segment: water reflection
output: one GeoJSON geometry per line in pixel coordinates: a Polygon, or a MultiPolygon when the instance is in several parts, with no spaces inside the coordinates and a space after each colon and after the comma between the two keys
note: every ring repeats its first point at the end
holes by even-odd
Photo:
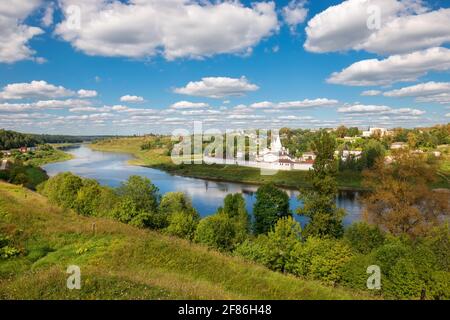
{"type": "MultiPolygon", "coordinates": [[[[251,212],[254,203],[257,186],[238,183],[209,181],[207,180],[175,176],[156,169],[127,165],[127,161],[132,157],[126,154],[93,151],[84,145],[65,150],[74,155],[74,159],[64,162],[49,164],[44,167],[50,176],[63,172],[69,171],[77,175],[98,180],[100,184],[117,187],[131,175],[138,175],[148,177],[159,189],[161,193],[180,191],[186,193],[192,200],[194,206],[202,216],[213,214],[223,203],[224,197],[230,193],[242,193],[245,197],[248,211],[251,212]]],[[[346,209],[347,213],[344,223],[348,224],[360,218],[361,206],[358,192],[348,191],[342,191],[336,199],[338,207],[346,209]]],[[[291,211],[301,205],[297,198],[299,191],[291,190],[286,190],[290,197],[291,211]]],[[[299,219],[303,224],[307,220],[299,219]]]]}

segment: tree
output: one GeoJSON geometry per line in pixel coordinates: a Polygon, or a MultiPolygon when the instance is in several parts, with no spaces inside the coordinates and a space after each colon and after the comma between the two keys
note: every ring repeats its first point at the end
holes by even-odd
{"type": "Polygon", "coordinates": [[[231,219],[225,214],[218,213],[207,217],[201,220],[197,227],[194,238],[195,242],[204,244],[211,247],[216,248],[223,251],[230,251],[234,249],[236,244],[235,241],[235,230],[234,225],[231,219]]]}
{"type": "Polygon", "coordinates": [[[386,152],[386,150],[382,143],[376,140],[371,139],[364,145],[361,160],[363,168],[372,168],[375,164],[377,160],[383,157],[383,159],[386,152]]]}
{"type": "Polygon", "coordinates": [[[120,202],[112,215],[124,223],[129,223],[141,227],[145,227],[153,229],[159,229],[166,226],[166,219],[158,212],[158,205],[160,196],[157,187],[151,183],[150,179],[137,176],[130,176],[128,180],[121,185],[117,190],[117,194],[120,198],[120,202]]]}
{"type": "Polygon", "coordinates": [[[199,217],[197,213],[195,212],[188,213],[190,212],[181,211],[183,212],[176,212],[171,214],[168,219],[168,225],[165,231],[168,234],[182,238],[188,239],[189,240],[193,240],[197,226],[199,222],[199,217]]]}
{"type": "Polygon", "coordinates": [[[196,210],[194,209],[190,200],[183,192],[169,192],[162,197],[159,208],[159,213],[163,222],[166,227],[164,230],[168,234],[191,240],[193,239],[196,228],[200,218],[196,210]]]}
{"type": "Polygon", "coordinates": [[[233,222],[235,226],[236,234],[237,239],[238,237],[238,242],[242,242],[248,235],[250,231],[250,217],[246,209],[246,205],[245,200],[240,192],[235,194],[229,194],[225,197],[224,201],[224,205],[223,209],[219,209],[219,212],[222,211],[222,213],[228,216],[233,222]]]}
{"type": "Polygon", "coordinates": [[[162,215],[167,216],[177,212],[184,212],[189,213],[196,214],[196,210],[193,207],[190,199],[182,192],[168,192],[162,197],[159,206],[159,210],[162,215]]]}
{"type": "Polygon", "coordinates": [[[151,183],[150,179],[138,176],[130,176],[127,181],[122,183],[120,187],[117,189],[117,193],[120,197],[125,198],[129,200],[133,203],[137,210],[142,210],[148,212],[158,212],[159,194],[159,190],[156,186],[151,183]]]}
{"type": "Polygon", "coordinates": [[[344,239],[353,249],[359,253],[364,254],[368,254],[374,249],[382,245],[385,241],[385,237],[382,231],[376,226],[371,226],[366,223],[362,222],[357,222],[359,223],[354,223],[346,229],[344,235],[344,239]]]}
{"type": "Polygon", "coordinates": [[[274,270],[285,272],[287,264],[291,261],[291,254],[296,245],[300,244],[301,236],[301,225],[290,216],[279,219],[273,229],[267,235],[266,259],[268,267],[274,270]]]}
{"type": "Polygon", "coordinates": [[[439,224],[440,219],[449,215],[449,207],[448,194],[432,191],[429,185],[436,180],[436,167],[432,164],[427,163],[423,156],[412,154],[406,150],[399,150],[392,153],[393,159],[392,164],[385,164],[382,160],[378,161],[373,169],[364,171],[364,185],[372,191],[364,199],[365,210],[364,215],[366,221],[377,225],[395,235],[405,234],[414,238],[425,234],[439,224]]]}
{"type": "Polygon", "coordinates": [[[342,125],[338,127],[335,132],[337,137],[341,138],[345,138],[343,137],[347,136],[348,131],[347,127],[346,127],[342,125]]]}
{"type": "Polygon", "coordinates": [[[75,205],[78,192],[83,185],[83,182],[81,178],[70,173],[61,173],[47,180],[41,188],[40,186],[40,191],[46,196],[48,197],[51,202],[61,206],[65,208],[69,208],[73,209],[75,205]]]}
{"type": "Polygon", "coordinates": [[[338,191],[336,182],[337,162],[333,155],[336,148],[336,140],[326,131],[322,130],[314,140],[312,145],[313,149],[316,154],[316,158],[311,175],[312,188],[300,190],[299,200],[303,201],[303,207],[297,209],[298,214],[310,219],[304,230],[304,236],[325,236],[340,237],[343,232],[342,221],[346,211],[337,208],[335,199],[338,191]]]}
{"type": "Polygon", "coordinates": [[[289,207],[289,197],[286,192],[278,188],[274,184],[270,183],[257,188],[256,197],[256,201],[254,205],[253,213],[255,221],[254,222],[254,234],[260,234],[267,233],[276,223],[282,217],[290,216],[291,214],[289,207]]]}

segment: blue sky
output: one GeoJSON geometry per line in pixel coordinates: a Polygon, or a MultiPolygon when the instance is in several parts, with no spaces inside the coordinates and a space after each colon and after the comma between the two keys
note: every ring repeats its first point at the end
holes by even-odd
{"type": "Polygon", "coordinates": [[[14,0],[0,4],[0,62],[0,122],[0,127],[27,132],[85,134],[128,134],[152,132],[168,133],[178,128],[192,128],[193,121],[203,121],[204,127],[218,129],[300,127],[305,128],[335,127],[341,124],[351,126],[416,127],[450,122],[450,11],[448,2],[407,0],[289,1],[232,1],[134,0],[129,1],[83,0],[44,1],[40,0],[14,0]],[[79,10],[79,19],[74,15],[73,8],[79,10]]]}

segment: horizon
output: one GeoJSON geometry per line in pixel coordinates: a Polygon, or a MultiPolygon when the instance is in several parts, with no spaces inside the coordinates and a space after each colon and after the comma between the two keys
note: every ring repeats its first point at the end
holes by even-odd
{"type": "Polygon", "coordinates": [[[6,21],[0,36],[8,46],[0,46],[0,127],[21,132],[78,135],[129,135],[153,132],[168,134],[179,128],[191,128],[194,121],[202,121],[205,128],[228,129],[292,127],[310,129],[336,127],[341,124],[350,127],[428,127],[450,121],[450,31],[445,28],[435,28],[431,34],[423,34],[416,25],[432,27],[450,20],[450,4],[437,1],[359,0],[335,1],[320,3],[306,0],[211,2],[186,1],[178,0],[169,7],[160,1],[120,1],[113,3],[100,0],[91,3],[73,0],[53,1],[34,0],[30,1],[14,0],[15,6],[0,6],[0,16],[6,21]],[[172,19],[174,11],[178,18],[172,19]]]}

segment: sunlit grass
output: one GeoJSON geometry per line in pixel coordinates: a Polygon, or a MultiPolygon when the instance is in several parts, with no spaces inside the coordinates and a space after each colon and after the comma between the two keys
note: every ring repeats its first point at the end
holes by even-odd
{"type": "Polygon", "coordinates": [[[157,232],[139,229],[107,219],[82,217],[68,210],[63,210],[49,204],[45,198],[24,188],[0,182],[0,232],[12,236],[14,246],[21,249],[22,254],[18,257],[0,261],[0,299],[12,298],[17,299],[340,299],[363,298],[368,296],[344,289],[328,287],[319,283],[273,272],[261,266],[176,238],[166,236],[157,232]],[[71,291],[66,288],[67,267],[73,264],[80,266],[82,273],[82,289],[71,291]]]}

